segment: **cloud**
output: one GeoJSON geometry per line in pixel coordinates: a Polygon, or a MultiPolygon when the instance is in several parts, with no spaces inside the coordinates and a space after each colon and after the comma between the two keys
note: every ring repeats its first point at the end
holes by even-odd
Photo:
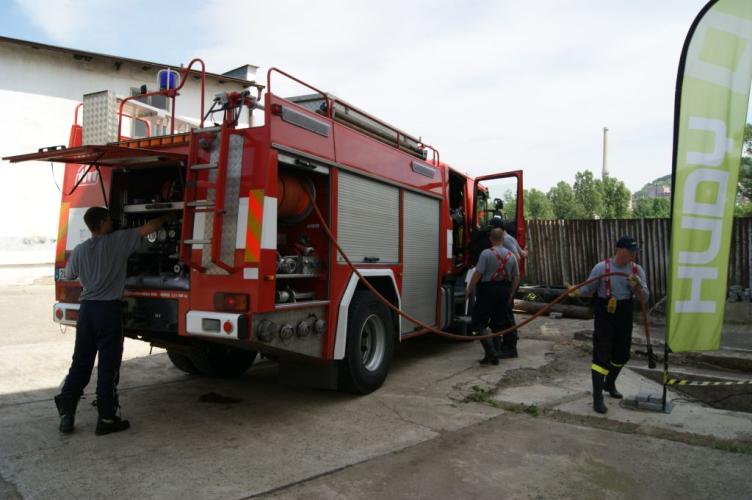
{"type": "MultiPolygon", "coordinates": [[[[608,2],[575,0],[543,0],[535,2],[461,1],[334,0],[326,1],[279,0],[272,2],[221,0],[148,3],[134,0],[126,5],[109,0],[58,1],[53,8],[41,0],[15,0],[32,22],[59,44],[176,64],[196,56],[205,60],[210,71],[222,72],[246,63],[263,66],[258,78],[265,84],[267,68],[277,66],[435,145],[452,166],[475,175],[522,168],[529,186],[546,190],[560,179],[572,181],[577,170],[601,171],[602,127],[609,126],[609,164],[612,175],[624,180],[632,190],[670,171],[674,90],[677,64],[687,29],[706,0],[608,2]]],[[[303,91],[280,86],[282,79],[274,78],[274,91],[284,95],[303,91]]]]}
{"type": "Polygon", "coordinates": [[[93,17],[93,7],[98,3],[93,1],[58,0],[54,1],[40,0],[14,0],[15,4],[25,15],[32,24],[40,30],[55,43],[64,44],[73,44],[80,40],[81,35],[85,32],[93,17]]]}
{"type": "Polygon", "coordinates": [[[260,10],[244,8],[246,1],[217,0],[196,11],[199,18],[218,13],[238,12],[226,18],[222,32],[196,51],[217,71],[247,62],[267,68],[274,64],[438,146],[443,158],[461,170],[476,174],[523,168],[529,186],[546,189],[562,179],[572,181],[577,170],[601,171],[602,127],[610,127],[610,171],[635,191],[644,183],[670,171],[674,88],[677,63],[686,32],[704,1],[636,2],[617,5],[594,2],[555,1],[529,2],[396,2],[336,1],[319,3],[277,0],[260,10]]]}

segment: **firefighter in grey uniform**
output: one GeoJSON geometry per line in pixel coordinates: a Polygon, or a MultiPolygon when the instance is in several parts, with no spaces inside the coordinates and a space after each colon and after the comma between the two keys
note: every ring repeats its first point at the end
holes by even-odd
{"type": "Polygon", "coordinates": [[[633,294],[641,294],[645,301],[648,296],[648,289],[645,273],[642,267],[634,262],[639,247],[635,239],[626,235],[617,241],[615,255],[596,265],[591,271],[589,280],[605,273],[616,272],[626,273],[630,276],[606,276],[583,287],[573,294],[591,295],[597,292],[594,304],[594,320],[593,355],[591,368],[593,392],[593,407],[597,413],[606,413],[607,409],[603,397],[603,390],[607,391],[612,398],[621,399],[623,395],[616,389],[615,382],[622,368],[630,358],[633,322],[633,294]]]}
{"type": "MultiPolygon", "coordinates": [[[[508,305],[513,299],[513,293],[519,281],[519,271],[517,261],[513,253],[503,246],[503,230],[499,228],[493,228],[490,233],[491,248],[486,249],[481,253],[465,294],[467,298],[477,289],[476,303],[473,313],[473,325],[476,332],[483,334],[488,325],[494,333],[511,325],[507,311],[508,305]]],[[[491,339],[481,340],[485,355],[479,362],[483,365],[498,365],[498,351],[501,351],[501,341],[498,336],[491,339]]]]}
{"type": "Polygon", "coordinates": [[[130,424],[116,415],[118,401],[116,389],[123,350],[123,336],[121,322],[121,308],[129,256],[138,249],[144,236],[159,229],[162,224],[172,219],[175,215],[167,215],[153,219],[142,226],[113,232],[113,221],[108,210],[102,207],[91,207],[84,213],[84,221],[93,236],[75,247],[65,269],[65,278],[70,280],[78,278],[82,285],[79,313],[76,326],[76,337],[72,362],[60,393],[54,398],[60,417],[59,431],[66,434],[73,432],[76,411],[79,400],[90,379],[95,359],[98,358],[97,399],[98,418],[95,433],[100,435],[127,430],[130,424]]]}
{"type": "MultiPolygon", "coordinates": [[[[491,223],[492,228],[499,228],[503,230],[503,246],[513,253],[518,263],[518,269],[521,270],[521,259],[527,257],[527,251],[520,246],[516,238],[509,234],[504,224],[504,220],[499,216],[493,216],[491,223]]],[[[516,330],[504,336],[500,346],[497,350],[497,354],[498,358],[514,358],[518,357],[517,347],[518,333],[516,330]]],[[[510,326],[516,324],[516,322],[513,311],[513,299],[507,303],[507,313],[510,326]]],[[[518,287],[514,287],[511,292],[513,297],[515,295],[518,287]]]]}

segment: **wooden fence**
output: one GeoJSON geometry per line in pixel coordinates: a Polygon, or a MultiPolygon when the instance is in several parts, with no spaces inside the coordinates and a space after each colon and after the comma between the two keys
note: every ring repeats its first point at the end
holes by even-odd
{"type": "MultiPolygon", "coordinates": [[[[666,295],[667,285],[667,268],[669,245],[669,219],[610,219],[606,220],[532,220],[527,222],[527,248],[529,253],[526,265],[525,283],[553,286],[563,286],[564,282],[575,283],[585,280],[596,263],[613,254],[618,237],[629,234],[638,240],[641,250],[638,261],[645,268],[653,298],[658,301],[666,295]]],[[[729,266],[729,286],[752,287],[752,217],[734,219],[729,266]]]]}

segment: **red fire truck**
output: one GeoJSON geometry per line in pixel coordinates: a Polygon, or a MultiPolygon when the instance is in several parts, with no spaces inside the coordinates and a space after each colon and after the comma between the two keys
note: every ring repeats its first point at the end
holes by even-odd
{"type": "MultiPolygon", "coordinates": [[[[177,133],[174,111],[163,135],[149,135],[152,127],[140,127],[143,137],[122,133],[123,122],[143,121],[132,97],[121,99],[107,91],[84,96],[82,125],[74,124],[69,145],[8,158],[11,162],[38,160],[66,163],[56,260],[56,301],[52,318],[62,325],[76,325],[80,282],[63,280],[62,273],[71,250],[90,235],[81,217],[89,206],[107,206],[121,228],[134,227],[170,211],[179,216],[167,226],[148,236],[129,262],[124,304],[124,334],[166,348],[173,365],[187,373],[229,377],[244,374],[258,354],[279,360],[283,369],[308,371],[312,383],[364,394],[379,388],[387,376],[396,343],[428,332],[385,307],[360,281],[323,229],[327,225],[346,255],[369,282],[394,305],[425,324],[444,329],[456,327],[467,308],[463,294],[472,259],[470,248],[474,233],[484,230],[506,195],[508,230],[524,245],[521,171],[505,172],[473,179],[440,161],[438,151],[421,140],[278,69],[271,68],[265,86],[254,83],[245,91],[217,95],[199,124],[177,133]],[[302,96],[284,98],[274,93],[271,84],[286,79],[308,89],[302,96]],[[222,117],[209,127],[203,118],[222,117]]],[[[164,95],[174,102],[196,59],[180,73],[163,78],[161,89],[143,95],[164,95]]]]}

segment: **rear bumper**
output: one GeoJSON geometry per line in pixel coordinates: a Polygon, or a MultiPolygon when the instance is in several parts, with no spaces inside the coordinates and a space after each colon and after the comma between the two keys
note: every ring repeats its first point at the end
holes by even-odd
{"type": "Polygon", "coordinates": [[[249,338],[249,326],[248,317],[244,314],[213,312],[215,311],[189,311],[186,315],[186,334],[193,336],[197,336],[218,339],[229,339],[244,340],[249,338]]]}
{"type": "Polygon", "coordinates": [[[80,303],[66,303],[60,302],[54,304],[52,312],[53,321],[56,323],[68,326],[76,326],[76,323],[80,306],[80,303]]]}

